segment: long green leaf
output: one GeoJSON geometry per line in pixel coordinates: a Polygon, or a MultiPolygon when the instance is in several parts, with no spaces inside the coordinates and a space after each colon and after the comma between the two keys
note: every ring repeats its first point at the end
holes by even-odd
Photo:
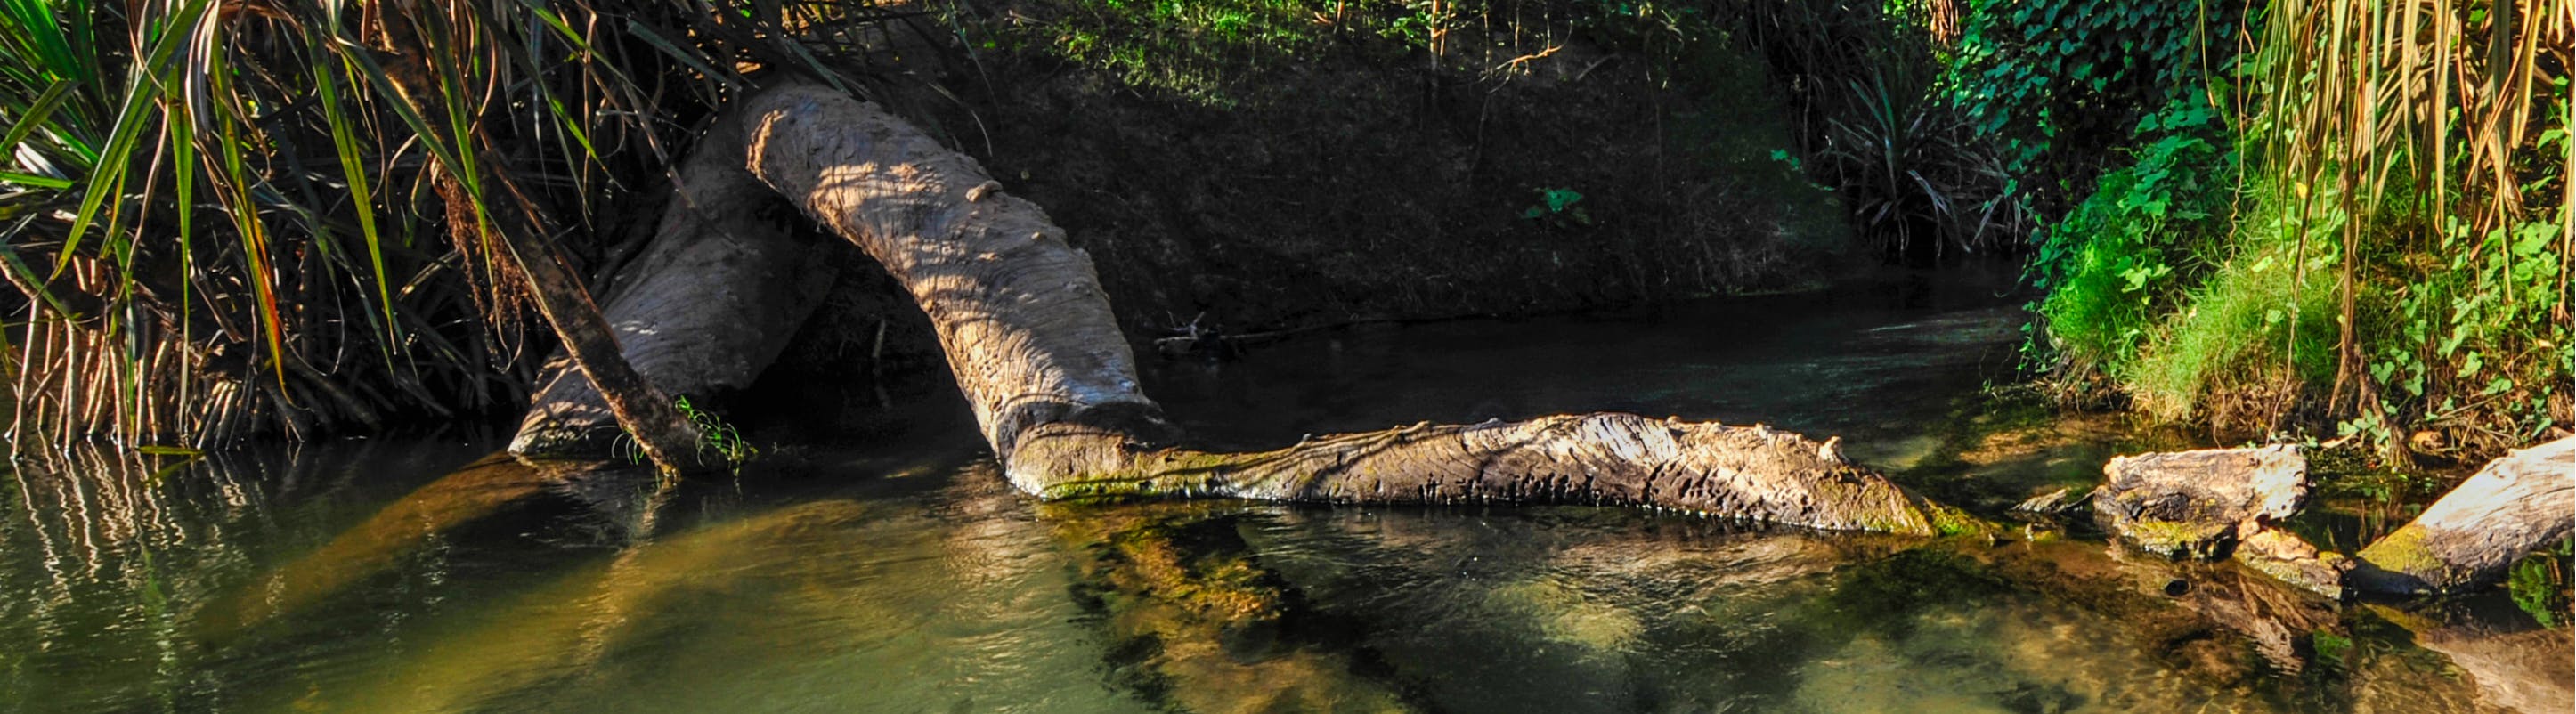
{"type": "MultiPolygon", "coordinates": [[[[90,186],[68,231],[53,274],[56,278],[68,267],[84,234],[103,206],[108,196],[118,193],[136,141],[160,94],[160,83],[150,80],[156,68],[164,67],[190,33],[173,31],[164,33],[152,42],[146,59],[130,72],[126,95],[110,138],[89,179],[90,186]]],[[[193,0],[172,18],[171,26],[192,27],[204,19],[210,0],[193,0]]],[[[214,76],[213,68],[207,67],[204,74],[214,76]]]]}
{"type": "MultiPolygon", "coordinates": [[[[312,70],[318,82],[321,109],[332,134],[335,148],[350,189],[350,195],[370,261],[383,323],[380,328],[391,338],[394,325],[391,294],[366,167],[362,161],[347,107],[339,94],[340,72],[324,53],[313,56],[312,70]]],[[[389,359],[398,339],[385,339],[382,345],[389,359]]]]}
{"type": "Polygon", "coordinates": [[[64,189],[72,187],[75,183],[68,179],[49,177],[10,171],[0,171],[0,182],[13,183],[36,188],[51,189],[64,189]]]}
{"type": "Polygon", "coordinates": [[[73,93],[78,86],[73,80],[64,79],[56,81],[32,102],[25,115],[0,138],[0,151],[13,151],[49,119],[73,93]]]}

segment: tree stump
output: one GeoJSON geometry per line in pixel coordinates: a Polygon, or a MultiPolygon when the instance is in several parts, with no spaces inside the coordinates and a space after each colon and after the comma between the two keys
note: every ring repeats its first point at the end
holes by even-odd
{"type": "Polygon", "coordinates": [[[2177,557],[2218,558],[2227,556],[2241,539],[2296,513],[2308,493],[2305,477],[2306,461],[2295,446],[2280,445],[2249,449],[2218,449],[2116,457],[2105,467],[2106,483],[2091,494],[2096,520],[2107,531],[2144,550],[2177,557]]]}

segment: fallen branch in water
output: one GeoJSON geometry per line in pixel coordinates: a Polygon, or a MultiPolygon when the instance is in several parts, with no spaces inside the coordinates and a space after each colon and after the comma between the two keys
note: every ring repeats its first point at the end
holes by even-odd
{"type": "Polygon", "coordinates": [[[749,96],[705,136],[690,163],[745,167],[694,173],[692,190],[739,195],[738,187],[702,185],[714,181],[759,182],[877,260],[923,308],[987,441],[1019,489],[1047,498],[1203,496],[1360,503],[1565,502],[1628,505],[1818,528],[1932,534],[1980,528],[1974,519],[1906,492],[1880,474],[1846,460],[1835,445],[1769,429],[1606,414],[1549,416],[1523,422],[1409,427],[1326,437],[1271,452],[1223,453],[1178,448],[1179,432],[1139,389],[1132,352],[1115,322],[1090,260],[1035,204],[1006,194],[977,163],[872,104],[817,84],[790,80],[749,96]]]}

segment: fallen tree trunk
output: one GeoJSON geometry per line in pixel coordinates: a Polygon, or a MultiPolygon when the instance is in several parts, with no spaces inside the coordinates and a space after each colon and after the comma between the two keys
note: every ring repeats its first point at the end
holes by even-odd
{"type": "Polygon", "coordinates": [[[2361,590],[2386,593],[2455,592],[2494,583],[2516,562],[2545,545],[2568,538],[2576,527],[2576,436],[2513,452],[2492,462],[2429,507],[2413,521],[2359,551],[2346,584],[2361,590]]]}
{"type": "Polygon", "coordinates": [[[700,144],[700,156],[742,161],[752,176],[882,263],[924,309],[985,437],[1017,488],[1048,498],[1204,495],[1279,500],[1388,503],[1446,503],[1501,500],[1625,504],[1811,527],[1927,534],[1973,528],[1975,520],[1907,493],[1876,473],[1848,462],[1833,445],[1766,428],[1651,420],[1623,413],[1548,417],[1524,422],[1412,427],[1322,438],[1268,453],[1215,453],[1174,448],[1179,433],[1139,389],[1131,348],[1117,328],[1089,258],[1035,205],[1002,192],[979,165],[877,107],[817,84],[789,81],[749,97],[700,144]]]}
{"type": "MultiPolygon", "coordinates": [[[[473,158],[489,145],[465,125],[444,127],[465,140],[438,154],[436,188],[448,210],[449,229],[461,236],[460,246],[496,242],[507,266],[524,279],[526,294],[562,342],[570,367],[596,386],[601,406],[633,439],[636,449],[666,474],[707,467],[697,447],[701,436],[650,378],[638,373],[622,355],[615,335],[580,279],[562,262],[549,239],[546,218],[501,161],[473,158]]],[[[390,77],[398,95],[418,116],[470,122],[464,113],[444,111],[457,97],[433,79],[424,31],[436,36],[437,29],[421,27],[409,13],[380,13],[377,27],[386,48],[395,54],[390,77]]],[[[428,135],[426,124],[414,128],[428,135]]]]}
{"type": "MultiPolygon", "coordinates": [[[[666,395],[705,397],[744,390],[778,355],[819,304],[838,273],[822,252],[827,246],[799,236],[779,219],[795,220],[776,194],[744,172],[740,157],[697,152],[677,171],[673,196],[642,255],[617,271],[603,312],[629,365],[666,395]]],[[[591,377],[559,353],[549,361],[541,386],[508,449],[512,454],[534,458],[571,457],[604,453],[622,431],[591,377]]],[[[730,119],[714,134],[739,135],[730,119]]]]}

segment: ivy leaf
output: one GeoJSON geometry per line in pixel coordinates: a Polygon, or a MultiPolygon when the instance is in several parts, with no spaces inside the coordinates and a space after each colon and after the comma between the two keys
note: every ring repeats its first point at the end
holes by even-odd
{"type": "Polygon", "coordinates": [[[2520,239],[2513,244],[2512,251],[2517,257],[2530,258],[2538,256],[2557,235],[2557,226],[2546,222],[2533,222],[2522,227],[2520,239]]]}

